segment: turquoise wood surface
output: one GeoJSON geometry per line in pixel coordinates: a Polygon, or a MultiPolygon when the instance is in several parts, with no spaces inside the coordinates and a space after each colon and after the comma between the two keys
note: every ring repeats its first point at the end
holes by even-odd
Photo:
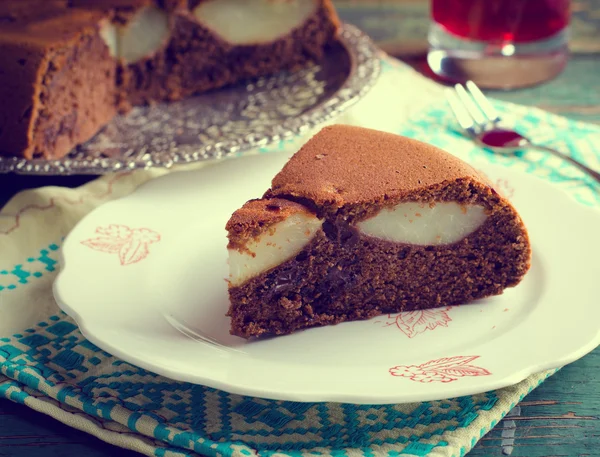
{"type": "MultiPolygon", "coordinates": [[[[564,368],[533,392],[484,438],[469,455],[479,457],[512,456],[521,457],[580,456],[600,456],[600,348],[585,357],[564,368]]],[[[555,80],[535,88],[506,92],[494,92],[493,96],[507,101],[540,107],[553,112],[589,122],[600,123],[600,0],[573,1],[573,33],[571,42],[572,58],[566,70],[555,80]]],[[[30,457],[41,456],[132,457],[138,454],[108,445],[88,435],[63,425],[43,415],[0,399],[0,457],[30,457]]],[[[422,67],[427,25],[428,3],[423,0],[336,0],[342,19],[357,25],[370,34],[389,52],[404,59],[418,68],[422,67]]],[[[91,178],[84,177],[55,178],[9,177],[0,177],[0,206],[18,190],[46,185],[77,186],[91,178]]]]}

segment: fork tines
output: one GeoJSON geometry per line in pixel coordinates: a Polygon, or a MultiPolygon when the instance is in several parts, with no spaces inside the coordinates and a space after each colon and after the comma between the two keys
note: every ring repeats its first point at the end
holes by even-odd
{"type": "Polygon", "coordinates": [[[454,90],[448,88],[447,95],[447,100],[460,126],[470,134],[474,135],[479,131],[485,130],[500,120],[499,116],[495,109],[474,82],[468,80],[465,85],[457,84],[454,86],[454,90]]]}

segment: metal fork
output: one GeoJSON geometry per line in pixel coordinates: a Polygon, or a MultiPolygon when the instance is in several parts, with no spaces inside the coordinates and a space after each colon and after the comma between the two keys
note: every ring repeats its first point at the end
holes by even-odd
{"type": "Polygon", "coordinates": [[[447,100],[460,126],[475,142],[496,153],[513,153],[518,150],[529,149],[536,149],[546,151],[558,157],[567,161],[592,177],[600,184],[600,173],[588,167],[570,156],[550,147],[534,143],[528,138],[515,131],[498,126],[501,120],[500,116],[478,87],[472,81],[468,81],[465,85],[457,84],[447,92],[447,100]]]}

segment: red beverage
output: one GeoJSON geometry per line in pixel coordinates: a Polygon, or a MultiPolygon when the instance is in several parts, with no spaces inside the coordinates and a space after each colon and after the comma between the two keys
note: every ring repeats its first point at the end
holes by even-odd
{"type": "Polygon", "coordinates": [[[470,40],[486,42],[496,42],[527,43],[549,38],[566,28],[569,21],[569,0],[432,0],[432,19],[447,32],[455,36],[470,40]]]}

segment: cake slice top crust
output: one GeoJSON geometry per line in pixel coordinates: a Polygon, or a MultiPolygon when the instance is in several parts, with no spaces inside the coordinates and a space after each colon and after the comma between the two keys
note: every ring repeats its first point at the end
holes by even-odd
{"type": "Polygon", "coordinates": [[[422,201],[433,200],[425,196],[418,197],[417,193],[457,180],[480,183],[487,187],[486,179],[473,168],[461,160],[442,150],[419,141],[388,133],[353,126],[335,125],[323,129],[304,145],[272,180],[272,187],[264,196],[271,197],[289,198],[299,201],[309,200],[317,208],[326,213],[336,212],[340,208],[365,205],[378,207],[391,205],[404,199],[422,201]]]}
{"type": "Polygon", "coordinates": [[[229,234],[229,249],[244,246],[248,240],[255,238],[263,233],[276,224],[285,220],[294,215],[305,215],[309,217],[315,217],[315,214],[302,205],[288,200],[275,198],[273,199],[262,199],[250,200],[234,213],[226,225],[226,229],[229,234]]]}

